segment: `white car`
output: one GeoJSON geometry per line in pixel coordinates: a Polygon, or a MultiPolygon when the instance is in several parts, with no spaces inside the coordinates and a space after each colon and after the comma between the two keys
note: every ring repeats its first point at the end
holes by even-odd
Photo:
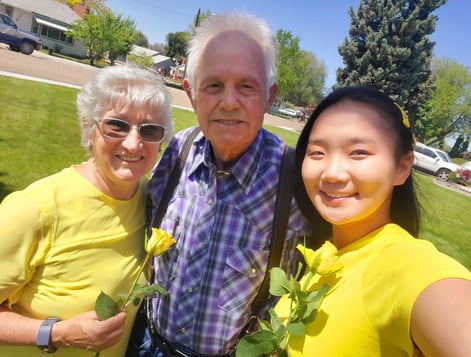
{"type": "Polygon", "coordinates": [[[460,165],[462,168],[462,169],[466,170],[470,170],[471,172],[471,161],[466,161],[468,162],[465,162],[460,165]]]}
{"type": "Polygon", "coordinates": [[[452,172],[456,173],[461,169],[460,165],[455,164],[451,159],[447,153],[441,150],[427,146],[421,143],[417,143],[414,148],[414,166],[418,169],[432,174],[443,180],[448,180],[449,173],[452,172]]]}
{"type": "Polygon", "coordinates": [[[283,109],[279,109],[278,112],[285,115],[292,117],[298,117],[298,112],[296,110],[289,108],[285,108],[283,109]]]}

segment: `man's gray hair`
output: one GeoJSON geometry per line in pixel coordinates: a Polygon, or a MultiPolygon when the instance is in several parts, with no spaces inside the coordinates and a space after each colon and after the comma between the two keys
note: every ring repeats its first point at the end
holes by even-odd
{"type": "Polygon", "coordinates": [[[207,43],[213,38],[225,32],[232,31],[240,32],[246,35],[258,43],[263,54],[267,81],[266,86],[266,97],[269,98],[270,94],[270,89],[277,79],[277,69],[276,65],[277,47],[275,36],[266,22],[248,13],[242,12],[229,12],[210,16],[205,20],[201,26],[197,27],[194,36],[190,39],[187,49],[187,62],[186,73],[191,89],[192,96],[194,99],[196,80],[196,74],[201,56],[207,43]]]}

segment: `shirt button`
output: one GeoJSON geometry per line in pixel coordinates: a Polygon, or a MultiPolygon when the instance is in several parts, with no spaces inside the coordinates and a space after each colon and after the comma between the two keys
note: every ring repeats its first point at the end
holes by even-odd
{"type": "Polygon", "coordinates": [[[253,274],[254,274],[258,271],[254,268],[253,267],[251,271],[252,273],[253,274]]]}
{"type": "Polygon", "coordinates": [[[193,291],[192,287],[190,287],[186,290],[190,293],[193,291]]]}
{"type": "Polygon", "coordinates": [[[203,245],[202,243],[198,243],[197,247],[198,249],[202,249],[203,245]]]}
{"type": "Polygon", "coordinates": [[[209,205],[212,205],[214,201],[213,199],[209,199],[208,202],[209,205]]]}
{"type": "Polygon", "coordinates": [[[185,333],[186,331],[186,329],[185,328],[181,328],[180,332],[181,330],[181,333],[185,333]]]}

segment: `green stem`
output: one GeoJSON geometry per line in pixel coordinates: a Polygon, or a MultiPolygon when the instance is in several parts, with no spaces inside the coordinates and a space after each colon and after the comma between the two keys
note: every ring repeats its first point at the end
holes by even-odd
{"type": "Polygon", "coordinates": [[[311,271],[309,271],[305,276],[306,278],[302,288],[302,291],[307,291],[307,289],[309,286],[310,282],[314,276],[314,273],[311,271]]]}
{"type": "Polygon", "coordinates": [[[148,261],[151,256],[148,252],[143,263],[140,267],[138,272],[133,283],[129,292],[121,307],[121,310],[125,309],[126,306],[134,290],[143,271],[146,266],[148,261]]]}

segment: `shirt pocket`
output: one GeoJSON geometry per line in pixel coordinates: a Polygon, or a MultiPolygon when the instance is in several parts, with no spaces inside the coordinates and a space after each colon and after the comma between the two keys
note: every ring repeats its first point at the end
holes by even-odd
{"type": "Polygon", "coordinates": [[[218,307],[227,312],[231,312],[237,310],[244,310],[240,307],[247,306],[252,302],[264,277],[266,268],[269,251],[263,250],[251,250],[234,247],[229,248],[224,269],[222,287],[221,286],[218,302],[218,307]]]}

